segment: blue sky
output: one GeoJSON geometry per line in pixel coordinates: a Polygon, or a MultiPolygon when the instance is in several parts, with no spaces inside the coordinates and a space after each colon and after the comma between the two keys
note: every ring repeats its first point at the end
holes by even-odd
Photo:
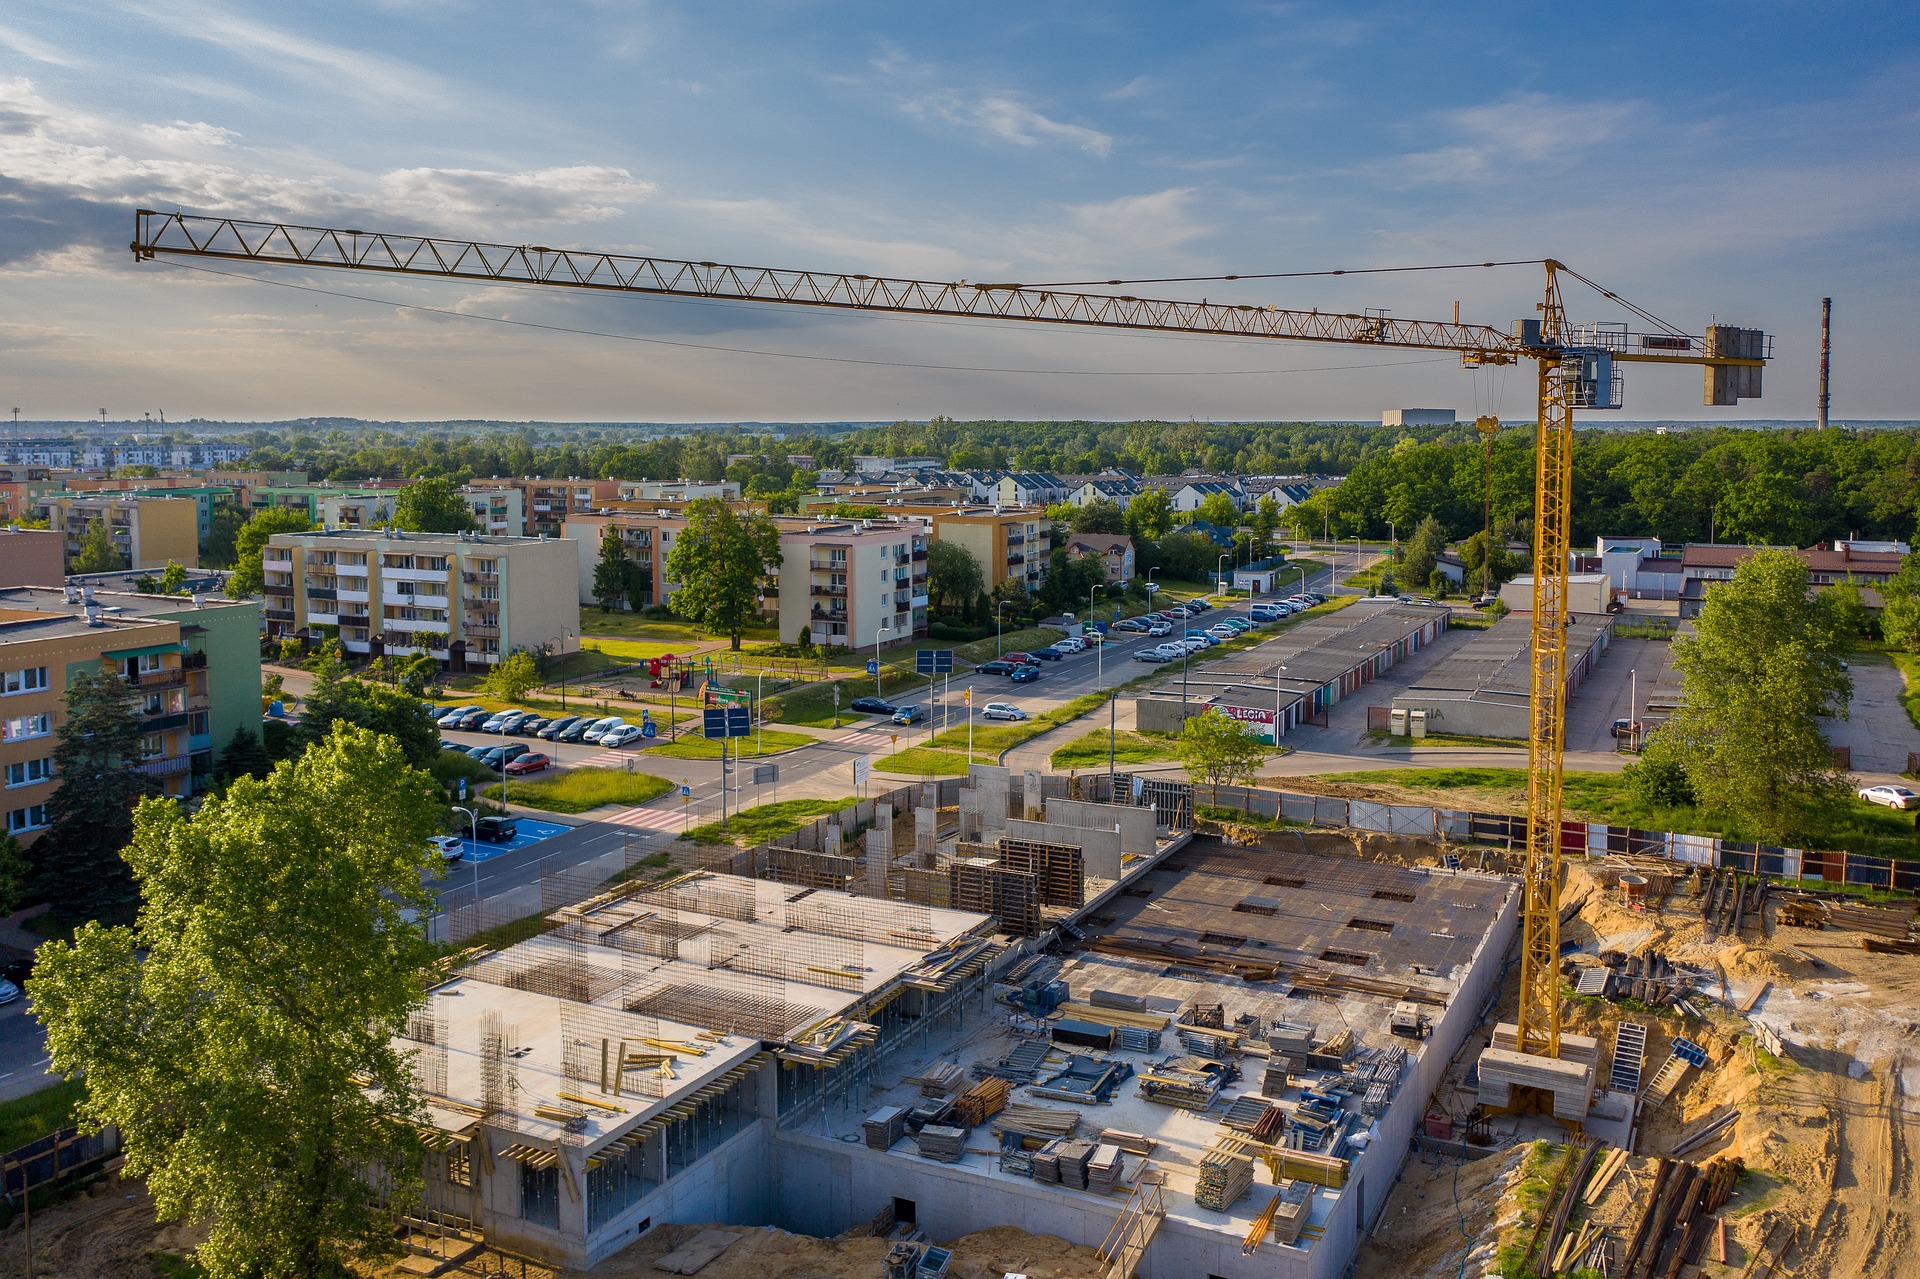
{"type": "MultiPolygon", "coordinates": [[[[1410,403],[1530,416],[1528,376],[1470,373],[1428,355],[799,312],[273,270],[262,276],[420,306],[692,343],[887,363],[842,364],[555,334],[133,263],[125,250],[134,206],[949,279],[1048,281],[1557,257],[1690,332],[1715,318],[1775,332],[1779,361],[1740,418],[1812,416],[1819,297],[1836,297],[1835,416],[1920,418],[1914,299],[1920,295],[1920,42],[1910,5],[1393,6],[1284,4],[493,3],[423,0],[248,5],[237,0],[16,0],[0,10],[0,389],[29,418],[311,415],[653,420],[975,417],[1365,418],[1410,403]]],[[[1159,287],[1161,293],[1397,314],[1510,323],[1538,299],[1537,269],[1159,287]]],[[[1634,369],[1625,417],[1704,417],[1697,372],[1634,369]]],[[[1619,319],[1597,296],[1570,293],[1573,318],[1619,319]]]]}

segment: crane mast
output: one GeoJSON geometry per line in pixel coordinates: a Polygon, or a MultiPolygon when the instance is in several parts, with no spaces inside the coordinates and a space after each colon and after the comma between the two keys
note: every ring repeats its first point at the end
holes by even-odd
{"type": "Polygon", "coordinates": [[[1044,324],[1457,352],[1467,367],[1535,361],[1538,377],[1536,430],[1527,849],[1523,869],[1521,988],[1514,1047],[1527,1058],[1560,1058],[1562,1034],[1558,968],[1573,423],[1575,409],[1618,409],[1622,403],[1621,364],[1636,362],[1703,366],[1706,404],[1725,405],[1760,396],[1761,370],[1772,351],[1763,332],[1714,324],[1702,335],[1682,334],[1602,289],[1651,327],[1569,324],[1559,285],[1563,273],[1592,285],[1558,261],[1545,260],[1546,285],[1538,319],[1518,320],[1510,329],[1448,321],[1391,319],[1383,313],[1338,313],[1267,306],[1162,299],[1007,283],[946,282],[730,264],[151,211],[136,210],[132,251],[137,261],[182,257],[573,288],[594,291],[724,299],[853,311],[960,316],[1044,324]]]}

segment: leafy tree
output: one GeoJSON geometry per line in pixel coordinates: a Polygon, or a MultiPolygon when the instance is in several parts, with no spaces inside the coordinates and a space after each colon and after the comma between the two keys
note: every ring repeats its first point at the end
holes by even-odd
{"type": "Polygon", "coordinates": [[[1016,617],[1023,618],[1031,615],[1034,607],[1033,602],[1023,582],[1019,578],[1009,577],[994,585],[989,597],[989,625],[995,612],[1002,618],[1016,617]]]}
{"type": "Polygon", "coordinates": [[[485,690],[489,695],[508,701],[519,701],[541,682],[540,672],[532,655],[523,649],[507,655],[493,665],[485,683],[485,690]]]}
{"type": "Polygon", "coordinates": [[[213,1279],[286,1279],[347,1273],[347,1263],[393,1254],[396,1218],[419,1198],[423,1112],[408,1056],[394,1042],[425,998],[435,951],[414,920],[434,907],[426,873],[438,869],[425,841],[440,830],[442,808],[431,777],[408,766],[396,742],[343,725],[315,749],[262,780],[243,776],[189,819],[171,800],[143,803],[127,855],[140,881],[142,904],[134,927],[85,926],[72,940],[45,944],[31,987],[56,1071],[87,1081],[81,1120],[120,1128],[129,1173],[144,1176],[161,1218],[203,1222],[210,1232],[194,1257],[213,1279]]]}
{"type": "Polygon", "coordinates": [[[236,728],[234,735],[222,750],[217,762],[216,775],[223,782],[243,776],[262,778],[270,771],[271,763],[260,735],[249,726],[244,724],[236,728]]]}
{"type": "Polygon", "coordinates": [[[1089,598],[1095,588],[1104,585],[1107,580],[1103,560],[1093,555],[1071,557],[1064,548],[1056,548],[1051,554],[1048,576],[1041,586],[1040,597],[1042,603],[1050,612],[1083,611],[1088,607],[1089,598]]]}
{"type": "Polygon", "coordinates": [[[1693,634],[1673,641],[1673,661],[1683,676],[1684,702],[1655,740],[1683,770],[1701,805],[1736,817],[1749,837],[1779,844],[1807,832],[1816,813],[1837,794],[1839,783],[1819,721],[1827,713],[1845,714],[1852,686],[1842,661],[1854,641],[1829,592],[1810,592],[1807,568],[1791,551],[1760,551],[1708,593],[1693,634]]]}
{"type": "Polygon", "coordinates": [[[454,533],[479,531],[480,524],[472,508],[451,480],[444,477],[426,477],[414,481],[396,495],[393,520],[395,527],[405,531],[429,533],[454,533]]]}
{"type": "Polygon", "coordinates": [[[0,833],[0,916],[10,915],[24,903],[31,879],[31,865],[18,840],[10,833],[0,833]]]}
{"type": "Polygon", "coordinates": [[[1161,539],[1157,545],[1159,566],[1164,575],[1170,578],[1189,581],[1209,581],[1218,565],[1220,552],[1211,539],[1198,533],[1183,532],[1171,534],[1161,539]]]}
{"type": "Polygon", "coordinates": [[[619,529],[610,522],[603,531],[600,544],[600,551],[593,578],[593,594],[603,612],[609,612],[626,597],[632,570],[619,529]]]}
{"type": "Polygon", "coordinates": [[[342,721],[396,739],[409,762],[424,768],[439,754],[439,731],[416,696],[347,677],[341,664],[322,661],[306,699],[295,735],[306,748],[325,740],[332,732],[335,724],[342,721]]]}
{"type": "Polygon", "coordinates": [[[1647,745],[1640,759],[1628,765],[1623,772],[1630,794],[1641,803],[1654,807],[1687,807],[1697,802],[1683,762],[1671,748],[1663,735],[1656,735],[1647,745]]]}
{"type": "Polygon", "coordinates": [[[127,566],[126,560],[114,543],[102,519],[96,517],[89,522],[71,566],[71,572],[78,574],[100,573],[124,570],[127,566]]]}
{"type": "Polygon", "coordinates": [[[735,652],[741,647],[741,635],[760,616],[760,599],[764,580],[782,561],[778,527],[765,515],[737,513],[719,498],[701,498],[686,507],[687,528],[675,539],[666,561],[666,575],[678,584],[672,602],[676,612],[703,625],[710,633],[728,636],[735,652]]]}
{"type": "Polygon", "coordinates": [[[1445,530],[1438,520],[1429,515],[1422,519],[1413,531],[1412,535],[1401,547],[1401,568],[1398,576],[1405,582],[1421,585],[1427,584],[1434,573],[1438,555],[1445,549],[1447,541],[1445,530]]]}
{"type": "Polygon", "coordinates": [[[1239,522],[1239,510],[1230,495],[1222,493],[1213,493],[1202,499],[1195,511],[1195,518],[1224,529],[1234,529],[1239,522]]]}
{"type": "Polygon", "coordinates": [[[158,594],[160,589],[159,580],[150,574],[146,574],[136,579],[134,585],[137,593],[146,594],[158,594]]]}
{"type": "Polygon", "coordinates": [[[176,562],[169,560],[166,567],[158,581],[157,588],[159,593],[171,595],[180,593],[186,582],[187,577],[186,570],[176,562]]]}
{"type": "Polygon", "coordinates": [[[1281,524],[1281,514],[1278,503],[1273,494],[1269,492],[1261,497],[1252,514],[1250,525],[1255,541],[1263,544],[1268,550],[1272,548],[1274,537],[1281,524]]]}
{"type": "Polygon", "coordinates": [[[1165,490],[1157,487],[1150,487],[1133,497],[1125,509],[1126,530],[1135,537],[1156,540],[1166,536],[1173,528],[1173,514],[1171,501],[1165,490]]]}
{"type": "Polygon", "coordinates": [[[61,783],[48,802],[51,828],[35,848],[42,890],[60,917],[73,921],[101,918],[124,919],[130,915],[137,894],[121,853],[132,833],[134,802],[157,789],[154,780],[135,769],[141,757],[141,697],[120,675],[97,667],[78,670],[69,677],[64,697],[65,715],[53,753],[55,771],[61,783]]]}
{"type": "Polygon", "coordinates": [[[1108,498],[1099,498],[1080,507],[1074,513],[1071,520],[1072,531],[1077,533],[1118,535],[1127,533],[1127,521],[1126,514],[1117,502],[1108,498]]]}
{"type": "Polygon", "coordinates": [[[1266,749],[1240,721],[1223,713],[1217,708],[1210,708],[1202,714],[1186,718],[1175,750],[1193,784],[1210,784],[1213,802],[1217,802],[1219,783],[1250,785],[1266,757],[1266,749]]]}
{"type": "Polygon", "coordinates": [[[969,550],[955,542],[935,540],[929,544],[927,557],[928,591],[935,612],[950,613],[967,608],[982,588],[982,569],[969,550]]]}
{"type": "Polygon", "coordinates": [[[272,535],[311,532],[316,526],[304,513],[286,508],[272,507],[255,513],[237,532],[235,538],[235,566],[228,580],[226,591],[230,598],[243,598],[261,593],[264,584],[262,562],[264,549],[272,535]]]}
{"type": "Polygon", "coordinates": [[[208,531],[200,549],[200,559],[203,566],[218,568],[229,568],[235,563],[237,534],[247,521],[248,513],[237,505],[223,502],[213,508],[210,514],[208,531]]]}
{"type": "Polygon", "coordinates": [[[1881,634],[1889,645],[1911,652],[1920,651],[1920,556],[1910,554],[1903,558],[1900,571],[1880,588],[1884,605],[1880,619],[1881,634]]]}

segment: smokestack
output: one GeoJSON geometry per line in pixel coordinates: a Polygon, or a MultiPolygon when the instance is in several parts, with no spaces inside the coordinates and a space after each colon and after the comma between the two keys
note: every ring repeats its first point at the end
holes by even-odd
{"type": "Polygon", "coordinates": [[[1831,311],[1831,297],[1822,298],[1822,329],[1819,380],[1818,413],[1818,427],[1823,430],[1827,428],[1829,423],[1830,395],[1831,311]]]}

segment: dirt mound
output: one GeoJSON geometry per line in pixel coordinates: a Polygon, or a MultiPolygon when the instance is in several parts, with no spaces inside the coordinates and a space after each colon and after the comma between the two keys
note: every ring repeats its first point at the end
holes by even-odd
{"type": "MultiPolygon", "coordinates": [[[[35,1212],[32,1227],[36,1279],[145,1279],[158,1274],[149,1258],[157,1250],[183,1255],[199,1244],[205,1232],[176,1225],[155,1223],[153,1201],[141,1182],[107,1179],[69,1201],[35,1212]]],[[[17,1218],[0,1239],[0,1277],[25,1276],[25,1220],[17,1218]]]]}
{"type": "MultiPolygon", "coordinates": [[[[861,1237],[823,1239],[787,1233],[778,1229],[712,1225],[662,1225],[590,1271],[561,1271],[562,1279],[659,1279],[652,1263],[705,1228],[740,1233],[741,1239],[700,1272],[701,1279],[868,1279],[881,1273],[889,1246],[885,1241],[861,1237]]],[[[1001,1279],[1007,1273],[1023,1273],[1038,1279],[1097,1279],[1105,1267],[1095,1251],[1052,1236],[1034,1235],[1009,1227],[999,1227],[966,1235],[946,1245],[955,1253],[951,1273],[957,1279],[1001,1279]]]]}

